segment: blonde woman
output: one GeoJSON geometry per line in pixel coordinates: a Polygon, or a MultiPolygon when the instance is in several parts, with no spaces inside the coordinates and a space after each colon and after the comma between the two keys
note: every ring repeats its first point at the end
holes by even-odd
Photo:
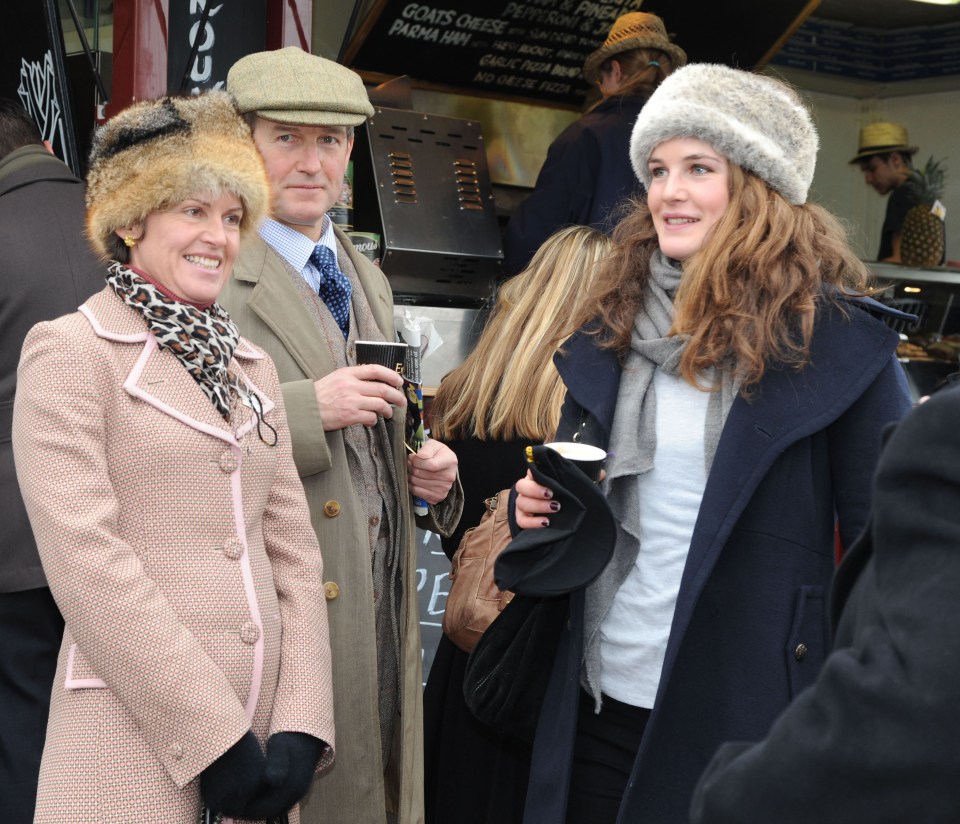
{"type": "MultiPolygon", "coordinates": [[[[453,555],[465,530],[477,524],[482,516],[484,499],[511,485],[525,468],[524,446],[549,440],[557,428],[565,389],[552,360],[559,344],[574,331],[571,323],[601,261],[611,247],[608,237],[587,227],[568,227],[551,236],[535,255],[528,269],[502,286],[495,309],[478,342],[464,363],[445,377],[432,406],[431,417],[434,437],[442,439],[457,453],[465,497],[464,512],[456,532],[441,543],[448,558],[453,555]]],[[[528,759],[520,743],[504,740],[474,719],[463,702],[463,677],[467,656],[443,636],[433,662],[424,697],[427,823],[517,821],[523,809],[528,759]]]]}

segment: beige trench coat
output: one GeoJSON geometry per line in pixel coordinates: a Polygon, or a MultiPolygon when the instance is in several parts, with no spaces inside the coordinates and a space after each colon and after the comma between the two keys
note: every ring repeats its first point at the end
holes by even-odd
{"type": "Polygon", "coordinates": [[[51,590],[66,619],[41,770],[36,822],[66,824],[148,821],[194,824],[200,811],[197,775],[252,727],[261,740],[276,731],[300,731],[334,744],[329,647],[320,554],[294,464],[275,371],[269,359],[242,338],[231,366],[256,392],[279,439],[275,448],[262,443],[246,406],[235,417],[235,435],[178,359],[158,346],[139,315],[107,288],[71,315],[32,328],[23,348],[14,416],[13,443],[19,480],[51,590]]]}
{"type": "MultiPolygon", "coordinates": [[[[430,509],[428,517],[413,519],[405,471],[398,480],[403,515],[404,545],[401,705],[393,753],[384,776],[381,761],[373,587],[366,517],[350,476],[342,431],[324,433],[312,383],[333,371],[334,364],[326,344],[296,289],[284,262],[258,235],[246,240],[220,300],[246,335],[267,352],[277,365],[294,445],[294,455],[324,555],[334,679],[334,698],[338,733],[336,762],[330,771],[319,776],[301,809],[304,824],[383,824],[386,810],[398,813],[399,824],[418,824],[423,821],[422,663],[416,585],[416,525],[446,535],[456,526],[462,507],[462,490],[458,481],[444,502],[430,509]]],[[[393,296],[384,274],[354,249],[349,240],[335,228],[353,263],[377,324],[388,341],[394,339],[393,296]]],[[[406,466],[403,412],[398,409],[388,425],[396,467],[406,466]]]]}

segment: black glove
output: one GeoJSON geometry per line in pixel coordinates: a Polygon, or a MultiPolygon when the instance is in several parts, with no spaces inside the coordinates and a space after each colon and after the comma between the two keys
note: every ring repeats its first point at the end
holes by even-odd
{"type": "Polygon", "coordinates": [[[325,742],[307,734],[298,732],[277,732],[268,739],[264,779],[255,796],[244,808],[243,818],[273,818],[287,812],[307,793],[317,766],[327,746],[325,742]]]}
{"type": "Polygon", "coordinates": [[[204,770],[200,776],[200,788],[202,799],[207,807],[229,816],[243,817],[247,807],[263,784],[266,761],[258,741],[252,731],[248,730],[243,737],[204,770]]]}

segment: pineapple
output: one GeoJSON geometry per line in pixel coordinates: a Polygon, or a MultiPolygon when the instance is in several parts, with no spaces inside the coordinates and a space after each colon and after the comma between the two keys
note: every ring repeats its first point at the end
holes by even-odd
{"type": "Polygon", "coordinates": [[[910,201],[914,204],[906,214],[901,231],[901,261],[904,265],[918,267],[935,267],[943,262],[945,250],[945,224],[942,214],[943,206],[938,200],[942,197],[946,170],[942,160],[936,162],[931,155],[923,169],[913,174],[903,185],[909,188],[910,201]]]}

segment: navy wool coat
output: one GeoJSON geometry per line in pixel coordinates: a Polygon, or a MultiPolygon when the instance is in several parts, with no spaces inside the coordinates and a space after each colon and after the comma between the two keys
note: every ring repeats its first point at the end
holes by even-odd
{"type": "Polygon", "coordinates": [[[629,143],[634,123],[647,98],[641,95],[606,97],[590,111],[566,128],[550,146],[533,191],[513,212],[504,234],[504,269],[507,274],[515,274],[524,268],[542,243],[554,232],[567,225],[586,225],[609,233],[618,221],[617,206],[624,198],[641,194],[643,190],[632,168],[629,153],[629,143]]]}
{"type": "MultiPolygon", "coordinates": [[[[765,736],[776,716],[817,676],[829,645],[825,598],[834,570],[834,528],[837,521],[843,545],[850,546],[868,519],[871,478],[879,455],[882,429],[908,412],[910,404],[905,378],[894,354],[898,336],[870,312],[890,311],[870,299],[848,302],[843,309],[826,299],[821,303],[811,344],[811,362],[801,370],[770,366],[749,401],[738,395],[725,422],[704,493],[680,587],[657,696],[621,807],[618,822],[686,822],[694,784],[719,745],[728,740],[756,740],[765,736]]],[[[571,594],[569,621],[554,664],[537,731],[524,821],[528,824],[554,824],[564,820],[575,734],[583,641],[583,591],[571,594]]],[[[584,441],[606,446],[619,389],[620,367],[615,352],[598,348],[594,336],[575,334],[555,360],[568,391],[558,438],[568,439],[585,420],[584,441]]]]}
{"type": "Polygon", "coordinates": [[[871,523],[838,569],[830,600],[831,619],[835,627],[835,645],[816,682],[778,720],[760,744],[727,743],[709,765],[694,795],[691,819],[696,824],[805,824],[898,823],[953,824],[960,820],[960,746],[960,598],[960,436],[960,386],[940,391],[891,430],[875,476],[871,523]]]}

